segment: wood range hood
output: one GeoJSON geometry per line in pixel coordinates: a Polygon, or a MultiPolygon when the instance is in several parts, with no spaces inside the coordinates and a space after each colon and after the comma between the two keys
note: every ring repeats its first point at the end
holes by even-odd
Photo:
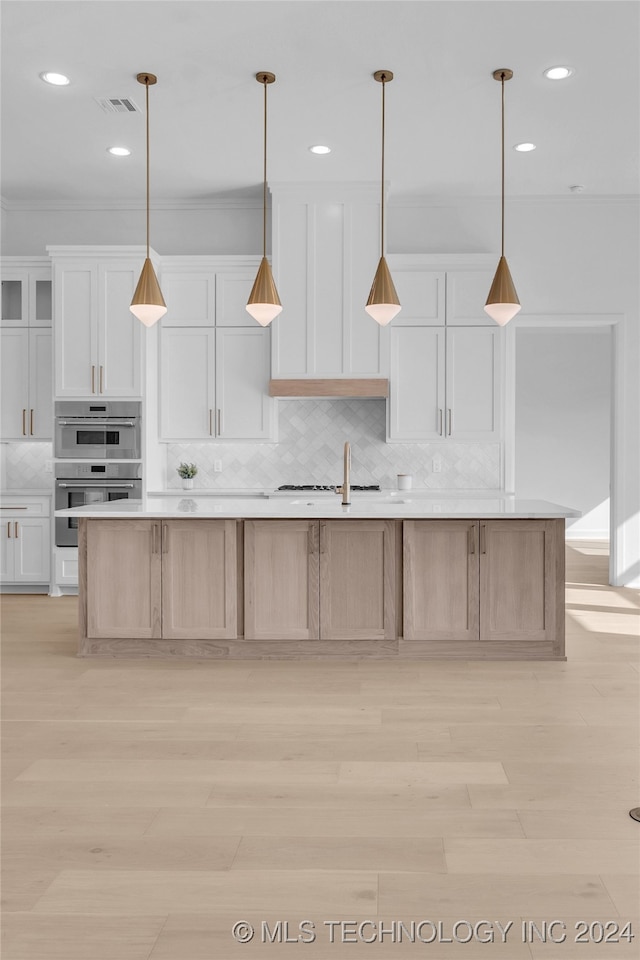
{"type": "Polygon", "coordinates": [[[305,378],[303,379],[271,379],[269,383],[269,393],[270,397],[289,398],[324,398],[328,399],[345,398],[387,398],[389,394],[389,378],[305,378]]]}

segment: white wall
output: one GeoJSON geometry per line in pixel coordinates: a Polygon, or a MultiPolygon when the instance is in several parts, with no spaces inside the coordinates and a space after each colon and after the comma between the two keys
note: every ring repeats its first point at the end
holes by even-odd
{"type": "Polygon", "coordinates": [[[611,327],[518,328],[516,335],[515,487],[518,495],[524,498],[539,498],[576,507],[584,513],[581,518],[567,521],[568,535],[573,538],[609,539],[611,348],[611,327]]]}

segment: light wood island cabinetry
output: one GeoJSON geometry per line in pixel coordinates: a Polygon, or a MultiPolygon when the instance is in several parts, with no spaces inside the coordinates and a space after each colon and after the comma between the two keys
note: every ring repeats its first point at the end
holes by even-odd
{"type": "MultiPolygon", "coordinates": [[[[80,518],[79,523],[80,592],[80,655],[99,656],[180,656],[230,658],[406,657],[416,659],[564,659],[564,518],[431,519],[391,517],[315,516],[282,517],[283,509],[273,506],[271,519],[258,516],[271,508],[248,509],[246,518],[183,517],[156,514],[146,518],[80,518]]],[[[305,507],[323,510],[312,502],[305,507]]]]}

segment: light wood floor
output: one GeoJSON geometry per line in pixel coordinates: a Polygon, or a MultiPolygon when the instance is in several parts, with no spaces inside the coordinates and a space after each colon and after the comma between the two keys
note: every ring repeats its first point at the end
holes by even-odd
{"type": "MultiPolygon", "coordinates": [[[[76,600],[10,596],[3,599],[4,771],[4,960],[233,960],[237,957],[383,958],[575,958],[609,960],[640,957],[639,828],[627,811],[640,804],[638,776],[640,614],[638,593],[606,586],[607,556],[601,543],[570,545],[567,552],[567,662],[246,662],[88,661],[75,658],[76,600]],[[442,921],[442,932],[431,947],[377,931],[377,942],[352,942],[355,926],[326,926],[340,920],[381,922],[442,921]],[[445,943],[456,921],[514,922],[505,944],[445,943]],[[575,945],[576,921],[623,924],[632,920],[633,942],[575,945]],[[520,918],[565,922],[566,942],[559,945],[523,942],[520,918]],[[296,936],[301,919],[315,922],[316,943],[261,943],[261,921],[274,930],[277,921],[289,921],[288,937],[296,936]],[[256,924],[251,944],[234,944],[230,930],[240,919],[256,924]]],[[[371,939],[374,927],[364,927],[361,937],[371,939]]]]}

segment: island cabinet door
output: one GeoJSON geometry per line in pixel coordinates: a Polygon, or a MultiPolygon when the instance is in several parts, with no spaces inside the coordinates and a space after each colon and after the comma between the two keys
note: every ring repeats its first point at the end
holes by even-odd
{"type": "Polygon", "coordinates": [[[320,639],[360,640],[394,639],[396,635],[396,570],[395,525],[392,520],[320,521],[320,639]]]}
{"type": "Polygon", "coordinates": [[[160,521],[128,519],[124,520],[112,519],[105,520],[89,519],[86,523],[86,554],[90,559],[86,572],[87,638],[123,638],[136,639],[159,638],[161,634],[161,527],[160,521]]]}
{"type": "Polygon", "coordinates": [[[187,520],[172,520],[162,523],[162,637],[169,639],[233,639],[237,637],[237,581],[236,520],[187,520]]]}
{"type": "Polygon", "coordinates": [[[479,587],[478,522],[464,520],[420,520],[403,522],[403,635],[405,640],[418,641],[477,641],[479,636],[479,587]]]}
{"type": "Polygon", "coordinates": [[[318,640],[319,569],[318,564],[318,521],[296,520],[245,520],[244,552],[245,640],[318,640]]]}
{"type": "Polygon", "coordinates": [[[519,641],[553,642],[557,648],[563,642],[562,627],[558,613],[562,607],[564,588],[564,553],[563,520],[513,520],[480,521],[480,641],[519,641]]]}

